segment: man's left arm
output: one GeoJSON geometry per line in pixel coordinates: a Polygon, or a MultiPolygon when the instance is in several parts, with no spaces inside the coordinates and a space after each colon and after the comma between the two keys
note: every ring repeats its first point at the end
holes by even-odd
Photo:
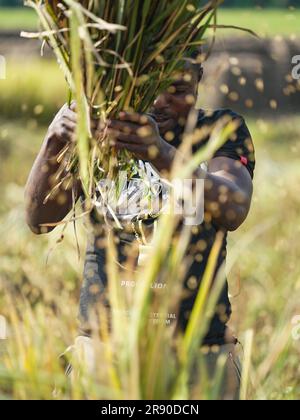
{"type": "Polygon", "coordinates": [[[249,212],[250,208],[253,191],[253,185],[251,176],[247,168],[238,161],[227,157],[216,157],[209,162],[207,175],[205,181],[205,210],[211,218],[213,223],[222,229],[229,231],[235,231],[244,222],[249,212]]]}
{"type": "MultiPolygon", "coordinates": [[[[213,157],[209,163],[207,173],[200,169],[196,171],[195,176],[205,180],[205,207],[206,215],[211,218],[211,221],[221,229],[232,231],[236,230],[245,220],[249,211],[252,197],[253,189],[252,179],[249,171],[240,161],[224,156],[213,157]]],[[[110,121],[109,130],[112,139],[114,139],[114,146],[119,150],[125,149],[131,152],[140,159],[147,160],[151,162],[162,174],[166,174],[170,173],[177,151],[176,149],[161,138],[155,122],[147,116],[143,116],[136,114],[121,113],[119,120],[110,121]]]]}

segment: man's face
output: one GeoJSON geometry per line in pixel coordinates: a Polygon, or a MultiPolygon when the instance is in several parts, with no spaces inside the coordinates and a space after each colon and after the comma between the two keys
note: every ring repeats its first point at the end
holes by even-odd
{"type": "Polygon", "coordinates": [[[178,122],[186,120],[192,107],[195,106],[198,82],[196,75],[190,71],[186,71],[175,76],[173,83],[168,90],[160,95],[156,100],[151,111],[154,115],[158,125],[161,134],[163,134],[174,129],[178,122]]]}

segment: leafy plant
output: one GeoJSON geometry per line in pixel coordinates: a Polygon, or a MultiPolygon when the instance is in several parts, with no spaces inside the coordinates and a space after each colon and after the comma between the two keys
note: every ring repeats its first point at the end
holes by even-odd
{"type": "MultiPolygon", "coordinates": [[[[107,120],[117,116],[121,110],[130,110],[140,113],[148,112],[158,94],[168,88],[188,58],[188,52],[203,43],[206,30],[216,18],[216,11],[222,0],[214,0],[202,2],[195,0],[108,0],[102,1],[86,0],[78,2],[73,0],[55,1],[26,0],[25,4],[34,8],[38,14],[43,30],[38,34],[24,34],[28,37],[39,36],[51,45],[70,87],[71,97],[77,101],[78,120],[76,145],[70,152],[68,161],[63,163],[80,177],[86,197],[91,198],[95,192],[96,187],[101,179],[112,180],[117,187],[119,170],[126,171],[128,180],[138,173],[143,180],[146,176],[138,167],[137,162],[127,151],[118,153],[111,147],[106,130],[107,120]],[[99,136],[91,132],[90,117],[99,119],[99,124],[102,128],[99,136]]],[[[200,54],[196,61],[202,60],[200,54]]],[[[113,190],[119,191],[120,187],[113,190]]]]}

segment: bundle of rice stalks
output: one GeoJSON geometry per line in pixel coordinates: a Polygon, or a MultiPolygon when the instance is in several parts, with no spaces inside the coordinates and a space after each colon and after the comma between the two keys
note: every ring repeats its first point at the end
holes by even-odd
{"type": "MultiPolygon", "coordinates": [[[[127,181],[137,175],[147,183],[147,174],[133,157],[126,153],[117,154],[111,146],[106,128],[109,119],[118,117],[119,112],[123,110],[147,113],[157,95],[168,88],[189,59],[189,52],[203,43],[205,32],[215,18],[217,8],[221,0],[202,1],[194,0],[133,0],[65,1],[27,0],[26,4],[36,9],[43,27],[43,32],[26,36],[42,36],[53,48],[70,87],[71,97],[76,100],[78,119],[76,141],[59,155],[64,170],[67,166],[70,177],[80,177],[87,198],[93,199],[102,181],[106,179],[115,181],[114,194],[119,195],[127,181]],[[91,120],[96,119],[102,128],[100,135],[95,135],[91,126],[91,120]],[[119,171],[125,172],[126,176],[118,182],[119,171]]],[[[107,235],[105,246],[107,250],[108,294],[111,310],[106,313],[106,308],[98,307],[101,320],[95,320],[93,337],[97,337],[100,324],[100,342],[94,358],[96,366],[91,369],[100,383],[112,390],[111,395],[128,399],[177,398],[188,398],[187,380],[198,347],[205,334],[224,281],[222,274],[211,291],[216,262],[223,239],[222,234],[216,240],[186,332],[174,343],[174,330],[164,318],[176,314],[182,291],[182,283],[187,263],[185,257],[191,233],[191,227],[185,227],[173,241],[180,216],[171,213],[162,215],[154,238],[154,242],[145,264],[137,270],[132,266],[127,277],[134,280],[135,286],[124,293],[120,280],[123,274],[117,262],[117,252],[112,234],[107,235]],[[159,285],[169,285],[162,290],[154,288],[159,278],[159,285]],[[102,380],[103,366],[107,367],[107,377],[102,380]]],[[[235,130],[230,124],[223,131],[221,126],[212,134],[209,147],[202,149],[179,170],[179,178],[189,179],[202,162],[210,159],[215,151],[235,130]]],[[[110,190],[107,195],[103,194],[103,200],[109,202],[110,190]]],[[[154,194],[150,185],[144,194],[154,194]]],[[[79,360],[78,371],[82,367],[79,360]]]]}
{"type": "MultiPolygon", "coordinates": [[[[120,171],[125,171],[127,180],[137,175],[146,180],[147,176],[128,152],[116,152],[111,146],[106,130],[108,119],[117,117],[120,111],[133,111],[139,113],[147,113],[158,94],[168,88],[187,59],[187,52],[203,43],[206,30],[215,20],[217,7],[223,0],[200,1],[196,0],[69,0],[26,0],[25,4],[34,8],[38,14],[43,31],[38,34],[26,34],[31,37],[38,36],[51,45],[70,87],[71,97],[77,102],[78,122],[76,143],[68,153],[68,159],[62,160],[72,176],[80,177],[87,198],[93,197],[100,180],[112,180],[114,186],[113,191],[118,201],[126,181],[117,177],[120,171]],[[100,134],[92,133],[90,117],[99,120],[100,134]]],[[[149,196],[154,193],[148,185],[144,193],[149,196]]],[[[108,194],[101,190],[103,201],[108,201],[108,194]]]]}

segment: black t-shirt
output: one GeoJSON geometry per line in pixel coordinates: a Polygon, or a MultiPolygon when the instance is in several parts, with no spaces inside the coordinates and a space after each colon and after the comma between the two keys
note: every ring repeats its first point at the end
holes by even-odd
{"type": "MultiPolygon", "coordinates": [[[[179,311],[176,315],[178,325],[181,330],[185,330],[206,268],[209,255],[216,238],[218,228],[212,222],[205,220],[201,225],[193,227],[191,240],[187,251],[191,261],[184,280],[184,297],[180,303],[179,311]]],[[[194,145],[193,149],[194,153],[202,146],[209,141],[209,133],[220,120],[232,120],[238,122],[238,127],[234,135],[221,147],[215,152],[214,157],[227,157],[241,162],[248,170],[253,179],[255,164],[254,148],[250,133],[243,118],[230,110],[220,110],[209,112],[200,110],[197,127],[208,131],[207,137],[201,140],[201,143],[194,145]]],[[[88,244],[84,272],[84,282],[81,293],[80,304],[80,315],[84,323],[88,321],[89,312],[100,299],[105,304],[105,293],[107,289],[106,256],[106,249],[100,246],[99,235],[92,235],[88,244]]],[[[220,296],[214,317],[203,345],[220,345],[225,344],[226,325],[231,315],[231,306],[228,295],[228,288],[227,281],[220,296]]],[[[120,264],[126,260],[123,250],[127,243],[135,240],[134,235],[122,234],[118,251],[120,264]]],[[[226,261],[227,235],[225,235],[217,263],[215,275],[226,261]]],[[[172,143],[175,147],[179,146],[185,128],[178,125],[175,130],[175,137],[172,143]]]]}

